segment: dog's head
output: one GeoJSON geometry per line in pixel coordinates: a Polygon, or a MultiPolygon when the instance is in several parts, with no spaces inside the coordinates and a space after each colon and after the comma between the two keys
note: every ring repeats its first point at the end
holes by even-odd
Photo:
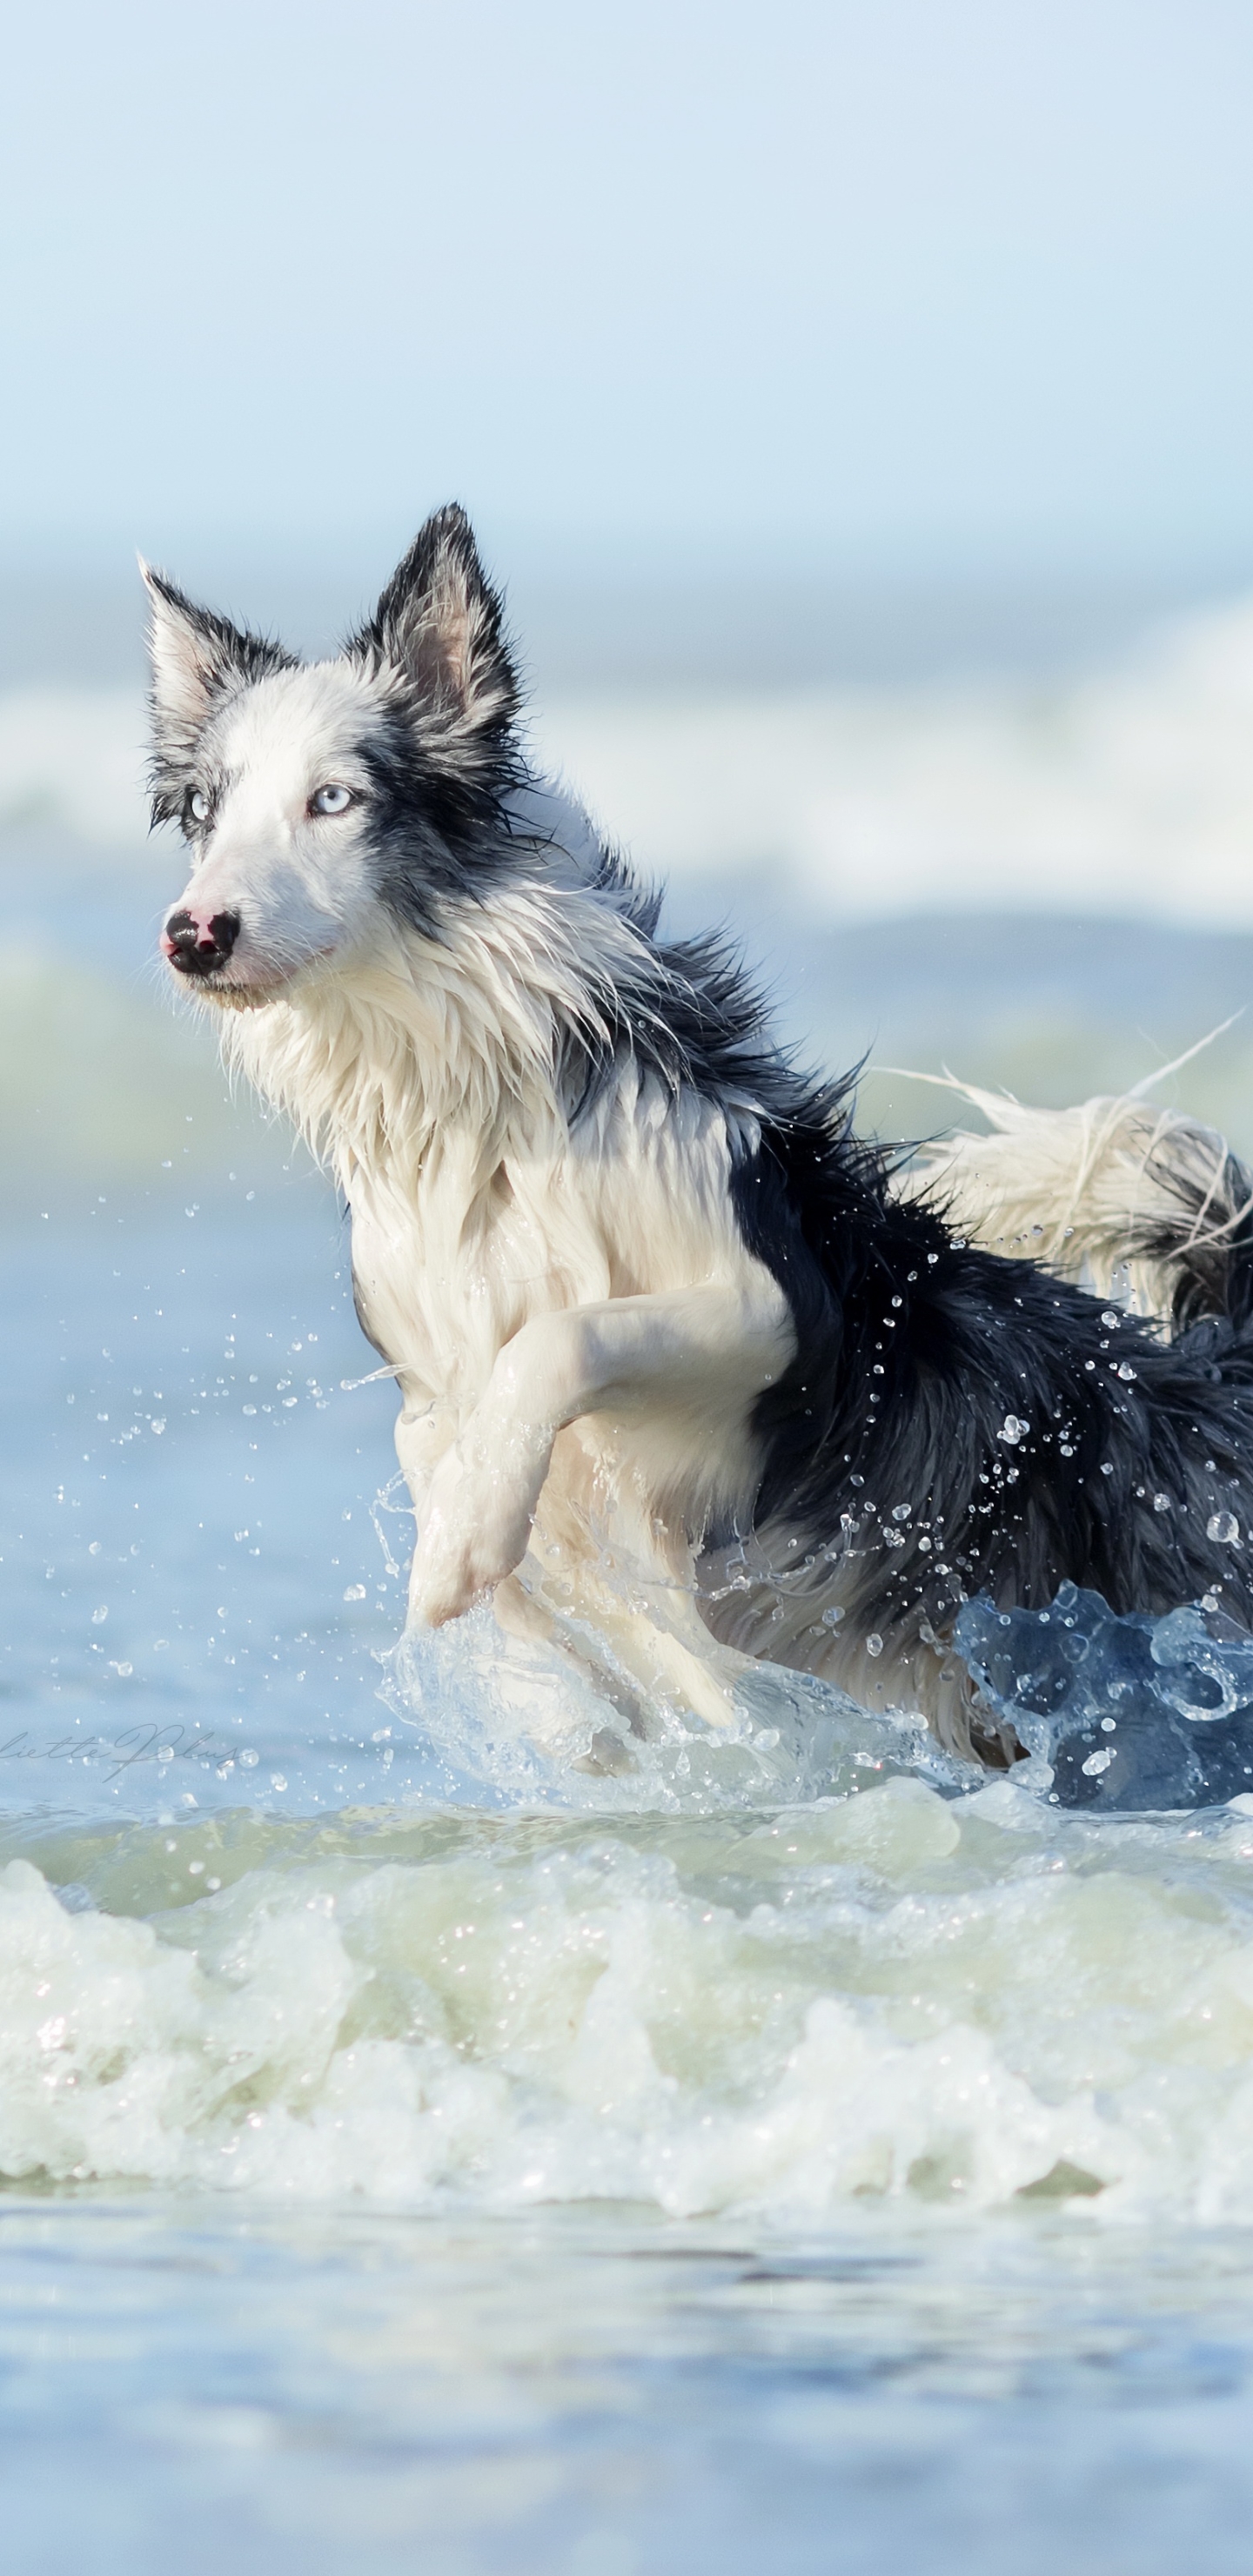
{"type": "Polygon", "coordinates": [[[452,505],[430,519],[386,588],[370,621],[335,660],[309,665],[195,605],[161,575],[144,568],[151,603],[153,816],[178,822],[193,852],[191,880],[164,922],[160,947],[172,971],[199,994],[238,1007],[265,1003],[316,962],[346,955],[368,944],[383,915],[432,929],[443,897],[484,889],[509,862],[507,800],[519,773],[512,729],[518,702],[517,678],[503,634],[500,600],[485,578],[465,514],[452,505]]]}

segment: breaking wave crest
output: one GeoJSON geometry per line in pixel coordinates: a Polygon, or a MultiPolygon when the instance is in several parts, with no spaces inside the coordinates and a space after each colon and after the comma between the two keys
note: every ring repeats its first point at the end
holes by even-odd
{"type": "Polygon", "coordinates": [[[128,2179],[283,2196],[491,2208],[589,2199],[650,2202],[673,2214],[744,2210],[783,2220],[817,2219],[856,2199],[987,2207],[1017,2196],[1087,2195],[1097,2214],[1244,2218],[1253,2138],[1253,1798],[1201,1814],[1100,1819],[1053,1806],[1042,1787],[1005,1778],[972,1790],[920,1765],[916,1734],[768,1671],[739,1741],[697,1746],[677,1725],[620,1775],[577,1766],[606,1712],[574,1690],[548,1707],[548,1746],[534,1740],[536,1671],[493,1665],[487,1635],[470,1624],[408,1651],[389,1678],[460,1803],[402,1789],[391,1804],[303,1818],[236,1806],[130,1823],[31,1816],[0,1879],[0,2173],[62,2184],[128,2179]]]}

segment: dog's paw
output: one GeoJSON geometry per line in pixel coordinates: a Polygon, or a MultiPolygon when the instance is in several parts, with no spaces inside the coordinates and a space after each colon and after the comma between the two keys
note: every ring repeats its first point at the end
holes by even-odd
{"type": "Polygon", "coordinates": [[[539,1488],[533,1477],[520,1484],[480,1457],[468,1465],[461,1443],[443,1459],[433,1478],[411,1573],[409,1593],[409,1618],[435,1628],[464,1614],[516,1569],[527,1550],[539,1488]]]}
{"type": "Polygon", "coordinates": [[[525,1554],[526,1534],[517,1555],[485,1546],[477,1535],[468,1533],[439,1533],[429,1545],[424,1538],[415,1554],[409,1590],[409,1619],[436,1628],[463,1615],[494,1590],[525,1554]]]}

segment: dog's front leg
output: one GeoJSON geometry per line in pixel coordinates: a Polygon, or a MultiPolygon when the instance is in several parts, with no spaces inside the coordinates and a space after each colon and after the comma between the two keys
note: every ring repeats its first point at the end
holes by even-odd
{"type": "Polygon", "coordinates": [[[789,1309],[774,1280],[763,1270],[746,1288],[713,1286],[625,1299],[543,1315],[528,1322],[499,1353],[484,1395],[432,1477],[410,1584],[410,1615],[436,1626],[458,1615],[515,1569],[523,1556],[559,1430],[587,1414],[610,1412],[625,1424],[661,1408],[691,1423],[694,1453],[719,1440],[742,1449],[755,1397],[789,1365],[795,1345],[789,1309]]]}

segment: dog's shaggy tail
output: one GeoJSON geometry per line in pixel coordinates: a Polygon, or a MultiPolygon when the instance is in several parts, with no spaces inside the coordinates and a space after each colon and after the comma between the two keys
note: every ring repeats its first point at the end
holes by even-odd
{"type": "Polygon", "coordinates": [[[1061,1276],[1179,1330],[1208,1317],[1245,1325],[1253,1314],[1253,1176],[1217,1132],[1172,1111],[1156,1110],[1139,1096],[1097,1097],[1071,1110],[1046,1112],[944,1077],[928,1077],[959,1093],[988,1119],[991,1134],[960,1132],[918,1151],[896,1177],[899,1195],[936,1201],[957,1233],[1009,1257],[1031,1258],[1061,1276]]]}

